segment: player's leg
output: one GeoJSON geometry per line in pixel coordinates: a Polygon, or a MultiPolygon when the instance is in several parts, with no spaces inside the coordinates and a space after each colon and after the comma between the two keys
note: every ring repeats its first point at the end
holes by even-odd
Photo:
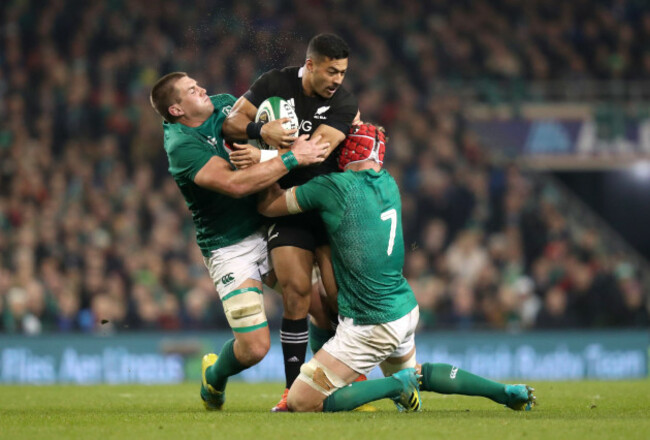
{"type": "MultiPolygon", "coordinates": [[[[397,348],[379,365],[385,377],[392,376],[406,370],[416,369],[417,365],[416,361],[415,332],[419,319],[419,308],[415,307],[406,318],[408,319],[406,325],[408,330],[405,336],[397,348]]],[[[418,388],[412,390],[410,394],[401,396],[400,399],[394,400],[399,411],[419,411],[421,408],[421,400],[418,388]]]]}
{"type": "MultiPolygon", "coordinates": [[[[317,264],[317,274],[314,285],[309,313],[310,317],[309,326],[309,343],[312,353],[317,353],[324,344],[334,336],[338,321],[338,306],[337,301],[338,287],[336,283],[331,256],[331,249],[328,243],[321,242],[316,248],[315,253],[317,264]]],[[[374,406],[368,404],[360,406],[355,410],[365,412],[373,412],[377,410],[374,406]]],[[[361,373],[355,381],[364,381],[368,378],[361,373]]],[[[327,233],[322,229],[322,234],[327,233]]]]}
{"type": "Polygon", "coordinates": [[[415,369],[408,369],[386,378],[353,383],[346,387],[360,374],[366,374],[395,351],[397,347],[411,335],[417,322],[417,307],[411,313],[393,322],[377,325],[355,325],[351,318],[342,318],[337,328],[336,335],[325,344],[312,360],[301,368],[301,373],[289,392],[288,403],[291,411],[324,411],[329,412],[350,410],[369,402],[388,397],[393,399],[400,400],[417,392],[417,375],[415,369]]]}
{"type": "Polygon", "coordinates": [[[304,363],[308,341],[308,324],[307,317],[310,305],[310,300],[312,289],[312,281],[313,253],[308,250],[291,246],[282,246],[272,249],[271,253],[278,282],[281,288],[284,308],[280,335],[285,365],[286,388],[290,388],[293,382],[300,372],[300,366],[304,363]]]}
{"type": "MultiPolygon", "coordinates": [[[[330,311],[336,316],[338,313],[338,304],[337,302],[338,288],[335,277],[331,255],[331,246],[327,243],[319,243],[315,250],[315,257],[319,272],[319,276],[324,300],[330,311]]],[[[326,234],[324,230],[321,233],[326,234]]]]}
{"type": "Polygon", "coordinates": [[[328,340],[334,336],[336,327],[338,322],[338,318],[335,313],[331,311],[325,298],[325,294],[319,274],[312,278],[316,281],[312,287],[312,292],[309,311],[309,345],[313,354],[317,353],[328,340]]]}
{"type": "Polygon", "coordinates": [[[204,259],[222,302],[225,314],[235,337],[224,344],[218,356],[212,353],[205,355],[202,364],[202,376],[201,397],[207,409],[221,409],[225,399],[224,392],[228,378],[257,363],[266,355],[270,346],[270,337],[263,302],[261,276],[269,271],[268,255],[264,235],[254,234],[239,243],[213,252],[210,258],[204,259]]]}
{"type": "Polygon", "coordinates": [[[269,228],[268,243],[274,263],[276,275],[283,294],[283,302],[284,308],[281,329],[281,339],[285,364],[285,375],[287,389],[284,396],[272,411],[286,411],[286,393],[297,376],[305,359],[308,340],[308,313],[310,309],[312,289],[312,271],[315,249],[326,240],[326,234],[319,215],[314,212],[274,219],[275,223],[269,228]]]}
{"type": "Polygon", "coordinates": [[[488,398],[498,403],[503,404],[514,410],[530,410],[535,403],[535,397],[532,393],[534,389],[525,385],[508,385],[493,381],[476,375],[449,364],[439,363],[423,363],[420,369],[422,375],[421,390],[426,391],[431,391],[443,394],[457,394],[471,396],[480,396],[488,398]]]}
{"type": "Polygon", "coordinates": [[[351,383],[359,374],[323,350],[319,350],[309,363],[302,365],[301,373],[290,389],[287,400],[290,411],[303,412],[315,412],[323,410],[323,402],[335,391],[351,383]]]}
{"type": "MultiPolygon", "coordinates": [[[[331,249],[329,245],[321,240],[315,250],[315,257],[317,265],[317,275],[314,279],[314,288],[309,313],[311,317],[309,337],[310,337],[310,347],[313,353],[317,352],[327,340],[334,336],[338,320],[338,311],[337,298],[338,288],[336,284],[331,257],[331,249]]],[[[317,225],[317,233],[326,236],[326,232],[320,225],[317,225]]]]}
{"type": "Polygon", "coordinates": [[[301,368],[301,373],[290,389],[287,400],[290,411],[301,412],[330,412],[349,411],[367,403],[386,398],[396,399],[411,388],[417,386],[417,376],[414,369],[404,371],[394,377],[351,383],[359,374],[324,350],[320,350],[315,357],[301,368]]]}
{"type": "Polygon", "coordinates": [[[249,279],[238,286],[222,299],[223,307],[235,337],[225,342],[218,356],[211,354],[204,356],[202,364],[202,378],[201,397],[207,409],[221,409],[225,400],[224,393],[228,378],[256,364],[262,360],[270,348],[270,335],[263,307],[262,292],[262,283],[256,280],[249,279]]]}

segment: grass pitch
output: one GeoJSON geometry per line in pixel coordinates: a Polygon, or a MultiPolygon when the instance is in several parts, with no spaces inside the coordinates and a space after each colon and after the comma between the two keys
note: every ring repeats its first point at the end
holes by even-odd
{"type": "Polygon", "coordinates": [[[534,382],[539,404],[530,412],[514,412],[483,398],[422,393],[424,409],[421,413],[397,413],[391,402],[383,401],[376,404],[378,411],[373,413],[301,414],[274,414],[269,411],[281,394],[282,384],[248,384],[233,382],[228,386],[226,408],[221,412],[205,412],[198,396],[199,384],[160,386],[0,386],[0,439],[157,439],[192,440],[219,439],[235,440],[290,439],[352,439],[356,440],[473,439],[554,439],[650,439],[650,380],[619,382],[534,382]]]}

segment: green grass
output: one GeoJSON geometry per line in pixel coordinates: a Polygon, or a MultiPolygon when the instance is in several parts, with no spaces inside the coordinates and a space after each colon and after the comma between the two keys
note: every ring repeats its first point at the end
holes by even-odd
{"type": "Polygon", "coordinates": [[[539,405],[530,412],[514,412],[483,398],[452,396],[423,393],[424,410],[420,413],[398,414],[389,401],[377,402],[378,413],[301,414],[273,414],[268,411],[276,402],[282,390],[281,384],[246,384],[233,382],[229,386],[226,407],[222,412],[206,412],[198,398],[198,385],[148,386],[0,386],[0,439],[150,439],[201,440],[215,438],[227,440],[299,439],[380,439],[403,440],[428,439],[553,439],[591,440],[596,439],[650,439],[650,380],[618,382],[542,382],[534,384],[539,405]]]}

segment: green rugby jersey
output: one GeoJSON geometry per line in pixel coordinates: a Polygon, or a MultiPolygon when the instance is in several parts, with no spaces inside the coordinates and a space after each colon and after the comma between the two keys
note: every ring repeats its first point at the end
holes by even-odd
{"type": "Polygon", "coordinates": [[[253,195],[238,199],[200,187],[194,183],[194,178],[200,169],[214,156],[219,156],[230,163],[228,152],[225,147],[222,132],[222,124],[236,100],[234,96],[227,94],[218,94],[210,97],[215,107],[212,115],[200,127],[189,127],[179,123],[164,122],[164,147],[167,153],[169,164],[169,171],[180,189],[191,212],[196,231],[197,242],[204,256],[209,256],[210,251],[231,245],[240,241],[257,230],[261,225],[261,218],[256,209],[256,196],[253,195]]]}
{"type": "Polygon", "coordinates": [[[296,199],[303,210],[318,209],[326,226],[331,245],[334,270],[339,289],[338,296],[339,314],[353,319],[355,324],[362,325],[385,323],[401,318],[411,311],[417,304],[414,294],[402,273],[404,262],[404,245],[401,218],[401,201],[397,184],[387,171],[383,170],[378,173],[373,170],[349,171],[318,176],[296,189],[296,199]]]}

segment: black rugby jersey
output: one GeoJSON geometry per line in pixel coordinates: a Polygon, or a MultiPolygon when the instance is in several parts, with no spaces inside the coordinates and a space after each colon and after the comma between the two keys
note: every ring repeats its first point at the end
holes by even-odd
{"type": "MultiPolygon", "coordinates": [[[[319,125],[326,124],[338,130],[347,135],[351,124],[358,111],[358,104],[356,98],[341,86],[337,90],[331,98],[326,99],[317,94],[312,97],[305,95],[302,86],[302,75],[303,67],[287,67],[281,70],[275,69],[267,72],[260,76],[243,96],[257,108],[268,97],[278,96],[290,102],[294,107],[300,123],[299,135],[306,134],[313,134],[319,125]]],[[[305,183],[317,175],[338,171],[337,159],[339,152],[337,147],[324,162],[318,165],[296,168],[279,181],[281,188],[287,188],[305,183]]]]}

